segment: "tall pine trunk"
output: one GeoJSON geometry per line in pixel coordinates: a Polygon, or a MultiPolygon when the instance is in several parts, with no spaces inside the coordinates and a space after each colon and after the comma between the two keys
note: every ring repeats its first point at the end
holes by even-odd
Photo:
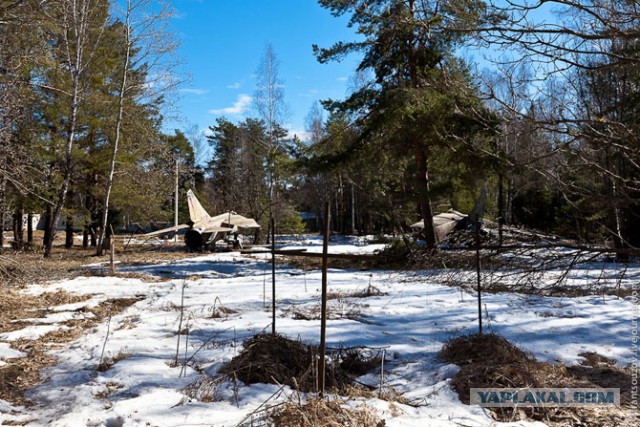
{"type": "Polygon", "coordinates": [[[24,224],[23,220],[24,212],[23,206],[21,202],[19,202],[14,213],[13,227],[14,239],[14,248],[17,250],[22,250],[24,247],[24,224]]]}
{"type": "Polygon", "coordinates": [[[72,214],[67,214],[66,218],[65,237],[65,248],[70,250],[73,246],[73,223],[74,219],[72,214]]]}
{"type": "Polygon", "coordinates": [[[30,245],[34,244],[33,243],[33,213],[29,212],[27,216],[27,243],[30,245]]]}
{"type": "Polygon", "coordinates": [[[422,236],[425,241],[427,249],[435,249],[437,245],[437,241],[433,221],[433,214],[430,193],[430,189],[426,154],[424,148],[416,141],[415,146],[416,180],[416,200],[419,212],[424,221],[424,227],[422,232],[422,236]]]}

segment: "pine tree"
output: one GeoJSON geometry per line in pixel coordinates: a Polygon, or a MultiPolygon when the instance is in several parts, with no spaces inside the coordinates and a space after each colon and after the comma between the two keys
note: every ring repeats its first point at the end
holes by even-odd
{"type": "Polygon", "coordinates": [[[459,2],[455,1],[435,2],[387,0],[370,1],[320,0],[321,5],[331,10],[334,15],[351,14],[350,24],[355,25],[363,40],[355,42],[338,42],[328,49],[313,47],[320,62],[339,59],[350,52],[362,52],[363,58],[357,70],[373,72],[373,79],[342,102],[325,102],[329,110],[350,112],[354,116],[360,132],[359,146],[376,147],[377,153],[393,153],[402,157],[413,156],[413,191],[419,214],[425,220],[424,237],[428,248],[434,249],[437,243],[432,220],[433,180],[430,167],[444,153],[437,148],[453,144],[464,144],[472,150],[474,145],[482,142],[479,136],[482,132],[490,131],[491,121],[477,98],[465,67],[452,54],[463,38],[443,28],[459,21],[471,22],[479,19],[485,4],[480,1],[459,2]]]}

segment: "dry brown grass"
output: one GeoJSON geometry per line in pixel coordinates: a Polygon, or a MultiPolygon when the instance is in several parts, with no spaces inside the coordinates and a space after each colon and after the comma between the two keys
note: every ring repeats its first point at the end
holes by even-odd
{"type": "Polygon", "coordinates": [[[555,426],[570,426],[577,425],[594,426],[598,425],[623,426],[634,426],[632,410],[623,406],[629,401],[631,379],[629,371],[610,365],[611,360],[592,353],[583,353],[587,364],[599,364],[603,360],[610,363],[603,367],[568,367],[539,362],[531,355],[521,350],[502,337],[495,334],[462,336],[448,341],[440,352],[440,357],[448,362],[460,365],[461,369],[452,381],[453,388],[458,392],[460,400],[468,404],[470,400],[470,388],[559,388],[570,387],[585,388],[604,387],[621,389],[623,408],[605,407],[601,408],[547,407],[492,408],[491,412],[496,420],[507,421],[526,419],[539,420],[555,426]]]}
{"type": "Polygon", "coordinates": [[[40,382],[39,372],[42,368],[53,365],[56,361],[48,353],[51,349],[58,348],[76,339],[109,315],[115,315],[139,300],[135,298],[124,298],[105,301],[99,305],[88,310],[95,316],[90,319],[68,321],[65,325],[70,329],[61,329],[50,332],[35,340],[20,340],[12,343],[13,348],[27,353],[26,357],[11,360],[8,364],[0,369],[0,398],[18,404],[29,404],[24,398],[24,392],[40,382]]]}
{"type": "MultiPolygon", "coordinates": [[[[279,335],[259,334],[246,341],[241,352],[227,364],[220,369],[220,373],[231,378],[236,378],[247,384],[260,383],[285,384],[296,390],[304,392],[317,392],[318,350],[316,346],[304,344],[279,335]]],[[[380,364],[380,355],[372,355],[367,349],[359,348],[345,348],[331,352],[327,366],[325,384],[328,389],[338,392],[350,393],[353,388],[352,379],[371,370],[380,364]]]]}
{"type": "Polygon", "coordinates": [[[204,375],[193,383],[184,388],[182,391],[186,396],[204,403],[216,402],[222,400],[222,399],[219,395],[221,387],[224,385],[224,377],[211,377],[204,375]]]}
{"type": "Polygon", "coordinates": [[[370,407],[363,404],[354,409],[346,407],[343,401],[337,400],[312,399],[304,404],[299,404],[288,402],[276,408],[269,413],[268,418],[269,425],[285,427],[303,427],[314,426],[337,427],[381,427],[386,425],[385,421],[380,419],[375,411],[370,407]]]}
{"type": "Polygon", "coordinates": [[[128,351],[121,351],[112,357],[105,357],[102,361],[97,367],[96,370],[99,372],[106,372],[117,363],[130,357],[132,353],[128,351]]]}
{"type": "MultiPolygon", "coordinates": [[[[327,303],[327,309],[326,314],[328,320],[348,319],[365,323],[368,323],[363,313],[368,306],[364,304],[357,303],[349,300],[339,299],[330,299],[327,303]]],[[[320,302],[315,304],[305,305],[293,305],[283,311],[285,316],[290,316],[294,319],[299,320],[320,320],[322,311],[320,302]]]]}
{"type": "Polygon", "coordinates": [[[66,326],[70,328],[53,331],[35,340],[21,340],[13,342],[12,346],[16,349],[26,353],[26,357],[11,360],[7,365],[0,368],[0,398],[17,404],[26,405],[30,403],[24,399],[24,392],[38,384],[40,380],[39,372],[42,368],[54,365],[57,361],[48,354],[51,349],[61,347],[77,338],[101,321],[108,315],[115,315],[139,300],[135,298],[125,298],[106,301],[96,307],[88,310],[96,316],[88,319],[66,322],[66,326]]]}
{"type": "Polygon", "coordinates": [[[286,384],[295,389],[306,391],[317,390],[314,373],[314,361],[317,354],[317,348],[305,345],[298,341],[291,340],[280,335],[259,334],[246,341],[243,346],[243,350],[226,365],[220,369],[220,373],[239,379],[246,384],[261,383],[269,383],[286,384]]]}
{"type": "MultiPolygon", "coordinates": [[[[0,287],[5,288],[23,287],[32,283],[43,283],[54,280],[62,280],[84,275],[103,275],[108,274],[109,255],[95,256],[95,248],[84,249],[77,246],[70,249],[55,245],[50,258],[43,258],[41,251],[28,251],[16,252],[5,249],[4,253],[0,256],[0,287]],[[84,267],[86,264],[104,263],[104,267],[100,269],[93,268],[89,269],[84,267]]],[[[155,264],[203,255],[201,254],[189,253],[184,249],[184,245],[171,243],[166,246],[136,245],[125,246],[119,241],[115,241],[115,260],[119,262],[116,266],[116,276],[144,278],[144,275],[138,275],[134,273],[117,273],[118,266],[155,264]]]]}
{"type": "Polygon", "coordinates": [[[25,325],[29,323],[26,319],[34,318],[43,316],[50,312],[50,309],[55,306],[79,302],[87,300],[90,296],[88,295],[76,295],[63,291],[58,291],[51,293],[44,293],[37,296],[20,293],[18,289],[9,287],[4,289],[2,298],[0,300],[0,332],[7,332],[22,329],[25,325]]]}
{"type": "MultiPolygon", "coordinates": [[[[90,319],[68,321],[63,325],[67,328],[50,332],[35,340],[22,339],[11,343],[12,347],[25,353],[25,357],[9,360],[5,366],[0,367],[0,399],[23,405],[28,404],[24,397],[24,392],[40,382],[39,372],[43,368],[55,364],[56,360],[48,354],[51,349],[58,348],[82,335],[86,330],[94,326],[107,316],[119,313],[127,307],[139,300],[135,298],[125,298],[106,301],[95,307],[86,310],[95,316],[90,319]]],[[[43,316],[49,312],[52,307],[59,305],[84,301],[90,297],[86,295],[73,295],[63,291],[58,291],[54,293],[45,293],[38,296],[23,294],[14,288],[6,288],[0,304],[0,333],[19,329],[31,324],[27,319],[43,316]]]]}
{"type": "MultiPolygon", "coordinates": [[[[51,307],[88,300],[89,295],[76,295],[63,291],[44,293],[37,296],[21,293],[21,289],[30,284],[69,279],[79,276],[106,274],[102,271],[84,268],[86,264],[108,263],[110,257],[106,254],[97,258],[94,248],[84,249],[77,247],[68,250],[61,246],[63,233],[59,233],[50,258],[44,259],[40,250],[27,250],[20,252],[5,250],[0,257],[0,286],[3,296],[0,300],[0,332],[8,332],[20,329],[32,323],[28,319],[41,317],[51,312],[51,307]]],[[[110,315],[115,315],[140,299],[134,298],[125,298],[106,301],[96,307],[88,309],[95,317],[90,319],[68,321],[63,325],[67,328],[53,331],[35,340],[22,339],[11,343],[14,348],[27,353],[25,357],[7,361],[7,365],[0,367],[0,398],[17,404],[28,404],[24,397],[24,392],[40,382],[39,372],[42,368],[53,365],[57,361],[47,354],[53,348],[59,348],[78,337],[110,315]]],[[[120,241],[115,241],[116,258],[122,265],[159,263],[193,256],[182,249],[180,245],[168,245],[164,247],[145,245],[130,245],[126,249],[120,241]]],[[[148,276],[116,272],[115,276],[126,277],[137,277],[144,280],[148,276]]],[[[37,239],[42,239],[37,232],[37,239]]]]}

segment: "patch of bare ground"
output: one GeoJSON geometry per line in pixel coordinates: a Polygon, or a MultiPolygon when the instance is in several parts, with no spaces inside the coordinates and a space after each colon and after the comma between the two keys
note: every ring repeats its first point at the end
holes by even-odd
{"type": "MultiPolygon", "coordinates": [[[[0,367],[0,398],[19,405],[26,405],[30,403],[24,397],[24,392],[40,383],[40,370],[46,367],[55,365],[56,361],[48,352],[53,349],[59,348],[76,339],[107,317],[117,314],[141,299],[138,298],[119,298],[105,301],[98,306],[85,309],[94,316],[80,320],[66,321],[63,328],[50,332],[35,340],[22,339],[11,343],[12,347],[25,353],[25,357],[10,360],[5,366],[0,367]]],[[[50,295],[66,295],[59,292],[55,294],[44,294],[36,298],[32,297],[22,298],[26,305],[37,305],[38,300],[50,300],[50,295]]],[[[22,315],[33,318],[33,312],[22,309],[22,315]]],[[[13,310],[13,315],[19,316],[20,309],[13,310]]],[[[81,296],[70,299],[82,301],[81,296]]]]}
{"type": "MultiPolygon", "coordinates": [[[[31,324],[30,319],[42,317],[51,312],[52,307],[85,301],[90,295],[75,295],[62,291],[45,293],[36,296],[19,292],[28,284],[72,278],[84,262],[85,256],[77,251],[61,251],[58,247],[53,253],[51,258],[46,259],[35,250],[7,253],[0,256],[0,285],[3,295],[0,301],[0,332],[8,332],[21,329],[31,324]]],[[[36,340],[21,340],[10,343],[14,348],[25,353],[25,357],[10,360],[0,368],[0,398],[18,404],[26,404],[22,393],[39,382],[39,371],[44,367],[52,365],[56,361],[47,354],[51,344],[69,341],[78,335],[75,331],[82,328],[69,327],[71,329],[51,332],[36,340]]]]}
{"type": "MultiPolygon", "coordinates": [[[[69,249],[55,245],[49,258],[44,258],[39,250],[10,251],[6,249],[0,257],[0,286],[21,287],[33,283],[42,283],[54,280],[60,280],[72,278],[81,275],[107,273],[110,258],[108,252],[101,256],[96,256],[96,249],[90,247],[85,249],[77,246],[69,249]],[[95,264],[103,263],[105,268],[99,269],[84,267],[88,264],[95,264]]],[[[115,250],[116,272],[119,265],[140,265],[155,264],[203,255],[200,253],[189,253],[184,249],[184,245],[174,244],[163,246],[137,245],[125,247],[120,241],[115,241],[115,250]]],[[[119,273],[127,277],[133,276],[126,273],[119,273]]]]}
{"type": "MultiPolygon", "coordinates": [[[[105,275],[109,273],[87,269],[85,265],[100,262],[108,263],[109,255],[97,257],[94,248],[85,249],[78,247],[66,249],[58,245],[53,248],[51,258],[43,258],[41,251],[32,248],[18,252],[5,250],[0,257],[0,285],[3,295],[0,301],[0,333],[19,330],[33,323],[29,319],[42,317],[50,313],[53,307],[87,300],[91,295],[75,295],[64,291],[48,292],[35,296],[19,291],[30,284],[69,279],[80,276],[93,275],[105,275]]],[[[123,298],[106,301],[95,307],[80,309],[89,312],[94,316],[88,316],[82,320],[72,320],[65,322],[60,329],[51,332],[35,340],[22,339],[11,343],[12,347],[25,353],[25,357],[8,360],[6,365],[0,367],[0,399],[23,405],[28,405],[23,393],[40,382],[39,370],[57,363],[48,353],[52,348],[58,348],[75,339],[109,316],[117,314],[136,302],[139,298],[123,298]]],[[[117,240],[115,246],[116,260],[123,264],[142,264],[159,263],[199,255],[186,253],[180,245],[169,245],[158,247],[139,245],[126,247],[117,240]]],[[[148,276],[128,273],[119,273],[113,275],[120,277],[148,279],[148,276]]]]}
{"type": "Polygon", "coordinates": [[[493,334],[476,335],[455,338],[447,342],[440,352],[440,357],[445,361],[459,365],[461,369],[453,379],[452,384],[462,402],[470,404],[470,388],[516,388],[520,389],[535,388],[619,388],[621,392],[621,407],[602,406],[597,408],[551,407],[488,408],[495,419],[501,421],[512,421],[528,419],[542,421],[551,426],[637,426],[637,416],[629,405],[630,399],[631,374],[628,369],[615,366],[616,362],[593,353],[582,353],[585,360],[581,366],[554,365],[537,361],[533,356],[521,350],[499,335],[493,334]]]}
{"type": "MultiPolygon", "coordinates": [[[[321,257],[311,257],[288,255],[278,255],[276,258],[276,264],[285,264],[306,271],[321,270],[322,261],[321,257]]],[[[329,259],[329,268],[359,270],[364,271],[382,268],[382,263],[378,261],[351,259],[329,259]]],[[[395,263],[393,266],[385,264],[384,268],[400,267],[395,263]]]]}

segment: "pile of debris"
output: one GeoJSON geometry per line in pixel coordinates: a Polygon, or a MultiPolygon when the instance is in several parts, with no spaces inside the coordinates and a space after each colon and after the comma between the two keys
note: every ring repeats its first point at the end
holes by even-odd
{"type": "MultiPolygon", "coordinates": [[[[589,425],[605,425],[628,426],[634,425],[629,416],[632,410],[623,407],[629,402],[629,391],[625,388],[625,384],[630,384],[630,373],[609,364],[605,367],[570,367],[539,362],[531,355],[518,348],[504,338],[496,334],[476,334],[459,337],[448,341],[441,350],[440,357],[447,362],[459,365],[461,369],[452,380],[452,386],[457,391],[462,402],[470,404],[470,388],[503,388],[514,389],[549,388],[621,388],[623,408],[609,407],[551,407],[529,406],[490,408],[495,419],[502,421],[510,421],[528,419],[538,420],[558,426],[589,425]],[[593,373],[599,369],[604,369],[608,371],[607,377],[616,379],[616,383],[602,384],[593,373]]],[[[583,353],[587,364],[593,360],[592,354],[583,353]]]]}
{"type": "Polygon", "coordinates": [[[312,399],[304,405],[289,402],[279,407],[269,414],[269,421],[275,426],[287,427],[310,426],[339,427],[348,426],[361,426],[382,427],[386,425],[385,421],[380,419],[375,410],[366,405],[360,405],[360,407],[353,409],[346,407],[342,401],[338,400],[329,401],[322,399],[312,399]]]}
{"type": "MultiPolygon", "coordinates": [[[[246,341],[243,345],[243,350],[227,364],[220,369],[221,374],[236,378],[247,384],[261,383],[280,384],[285,384],[296,390],[304,392],[318,392],[318,366],[319,356],[318,347],[301,343],[276,334],[259,334],[246,341]]],[[[352,386],[354,378],[367,372],[380,364],[380,358],[367,352],[366,349],[350,348],[332,352],[327,364],[325,383],[327,389],[343,390],[352,386]]]]}
{"type": "MultiPolygon", "coordinates": [[[[500,238],[499,223],[482,218],[479,213],[475,211],[468,215],[452,209],[433,216],[434,229],[438,241],[445,247],[474,247],[477,243],[476,226],[480,227],[478,234],[482,246],[497,246],[501,244],[529,243],[527,244],[552,243],[562,239],[557,236],[538,232],[534,230],[529,230],[512,226],[503,226],[501,243],[500,238]]],[[[424,227],[424,221],[419,221],[409,227],[415,232],[420,232],[424,227]]]]}

